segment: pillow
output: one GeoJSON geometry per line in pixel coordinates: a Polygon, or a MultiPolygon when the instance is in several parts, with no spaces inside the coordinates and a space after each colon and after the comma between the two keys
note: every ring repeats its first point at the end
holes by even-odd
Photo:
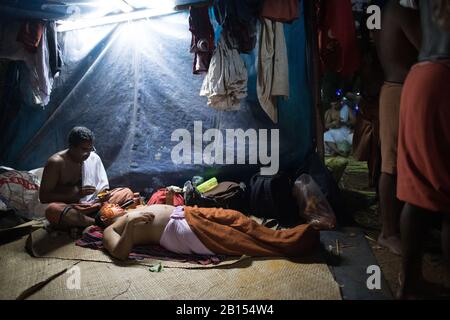
{"type": "Polygon", "coordinates": [[[9,170],[11,171],[4,172],[0,174],[0,200],[6,205],[7,209],[12,209],[20,216],[29,219],[41,218],[44,216],[46,205],[41,204],[39,200],[39,189],[40,183],[38,179],[34,174],[25,171],[9,170]]]}

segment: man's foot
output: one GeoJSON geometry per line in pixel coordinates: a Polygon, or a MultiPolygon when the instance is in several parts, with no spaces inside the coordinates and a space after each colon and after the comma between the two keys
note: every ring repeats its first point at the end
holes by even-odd
{"type": "Polygon", "coordinates": [[[401,240],[398,236],[384,237],[383,233],[381,233],[377,241],[380,246],[388,248],[391,252],[395,254],[400,256],[402,255],[401,246],[401,240]]]}

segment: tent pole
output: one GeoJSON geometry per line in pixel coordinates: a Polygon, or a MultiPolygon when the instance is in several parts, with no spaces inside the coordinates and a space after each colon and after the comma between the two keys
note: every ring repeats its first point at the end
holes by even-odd
{"type": "Polygon", "coordinates": [[[324,122],[321,104],[321,83],[319,50],[318,39],[318,32],[317,9],[321,1],[315,0],[309,0],[304,2],[303,0],[305,12],[305,22],[307,37],[309,43],[308,48],[308,54],[310,58],[309,63],[310,61],[310,84],[313,90],[313,100],[314,108],[313,113],[315,128],[315,143],[316,150],[323,163],[324,161],[324,143],[323,139],[324,127],[324,122]]]}

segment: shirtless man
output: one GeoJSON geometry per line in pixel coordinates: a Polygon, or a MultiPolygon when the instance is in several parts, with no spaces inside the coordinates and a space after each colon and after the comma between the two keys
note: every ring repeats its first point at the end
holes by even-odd
{"type": "Polygon", "coordinates": [[[381,90],[379,110],[381,153],[381,174],[379,182],[380,206],[380,213],[382,225],[382,230],[377,242],[397,255],[401,254],[399,227],[400,214],[403,204],[396,198],[397,164],[397,146],[399,122],[400,100],[404,81],[411,67],[417,60],[421,37],[419,13],[415,10],[402,7],[397,0],[389,0],[383,8],[382,15],[382,27],[376,40],[377,49],[380,61],[384,71],[385,81],[381,90]]]}
{"type": "MultiPolygon", "coordinates": [[[[93,133],[88,129],[84,127],[76,127],[71,130],[68,139],[69,148],[62,151],[58,152],[49,158],[43,172],[39,195],[41,203],[49,203],[46,213],[46,217],[53,226],[66,227],[83,227],[94,224],[94,218],[89,215],[98,211],[102,203],[88,197],[109,188],[106,173],[100,159],[97,154],[91,153],[94,149],[93,145],[94,139],[93,133]],[[96,185],[82,185],[82,172],[83,164],[88,160],[94,165],[92,178],[96,185]]],[[[103,200],[119,204],[134,197],[133,193],[128,188],[119,188],[111,191],[103,200]]]]}
{"type": "MultiPolygon", "coordinates": [[[[310,253],[319,243],[319,230],[332,228],[335,222],[332,218],[323,216],[317,220],[317,216],[307,224],[299,225],[291,229],[281,230],[275,230],[264,227],[248,217],[237,211],[217,208],[175,207],[168,205],[153,205],[130,210],[120,217],[105,223],[110,225],[105,229],[103,241],[104,246],[113,257],[122,260],[127,259],[133,247],[139,245],[158,244],[168,250],[176,253],[208,255],[220,254],[224,255],[273,256],[298,256],[310,253]]],[[[297,201],[301,201],[301,191],[294,185],[293,194],[297,201]]]]}

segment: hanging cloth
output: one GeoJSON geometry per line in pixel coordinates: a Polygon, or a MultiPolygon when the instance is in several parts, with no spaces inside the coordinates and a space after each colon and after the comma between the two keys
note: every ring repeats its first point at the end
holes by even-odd
{"type": "Polygon", "coordinates": [[[208,72],[209,65],[215,48],[214,43],[214,31],[210,21],[208,10],[208,6],[204,6],[200,7],[190,7],[189,28],[192,34],[190,52],[194,53],[193,74],[200,74],[208,72]]]}
{"type": "Polygon", "coordinates": [[[273,21],[275,21],[287,23],[291,23],[299,17],[299,0],[265,0],[262,8],[261,15],[262,17],[267,18],[273,21]]]}
{"type": "Polygon", "coordinates": [[[206,96],[208,99],[208,106],[217,110],[224,111],[235,111],[240,109],[240,100],[247,96],[247,83],[248,79],[247,72],[244,62],[240,56],[237,48],[237,44],[230,38],[226,32],[222,32],[221,36],[217,45],[217,48],[212,58],[208,73],[204,80],[199,96],[206,96]]]}
{"type": "Polygon", "coordinates": [[[321,57],[323,65],[326,70],[338,72],[345,76],[351,76],[359,69],[361,61],[360,51],[357,43],[355,22],[354,21],[351,2],[350,0],[326,0],[322,5],[320,9],[319,38],[319,44],[321,57]]]}
{"type": "Polygon", "coordinates": [[[259,45],[260,43],[258,62],[257,91],[258,99],[262,108],[274,123],[278,123],[277,97],[279,96],[288,98],[289,94],[289,78],[287,50],[285,41],[284,28],[282,22],[274,22],[263,17],[261,28],[260,38],[259,45]]]}

